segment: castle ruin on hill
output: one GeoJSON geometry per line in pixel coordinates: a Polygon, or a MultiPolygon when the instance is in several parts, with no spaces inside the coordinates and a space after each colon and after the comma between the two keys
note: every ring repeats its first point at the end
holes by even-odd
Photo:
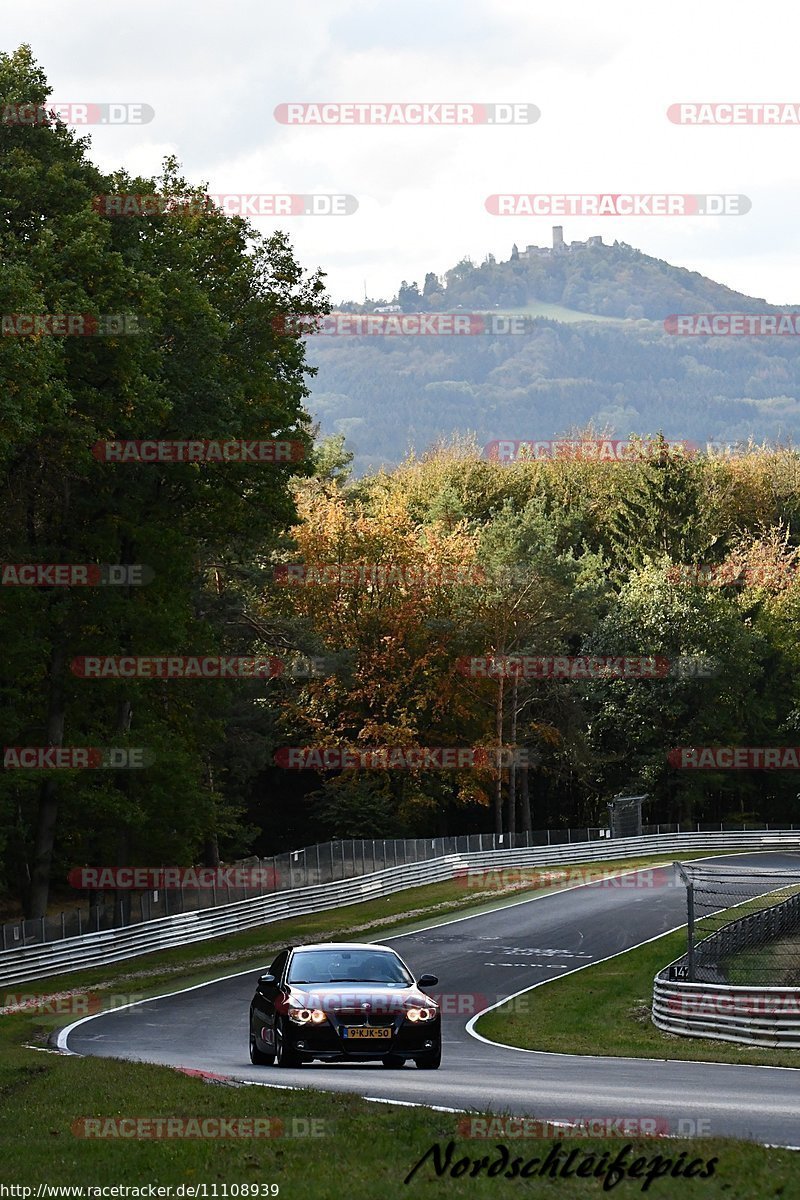
{"type": "Polygon", "coordinates": [[[533,245],[529,245],[521,252],[515,243],[512,247],[511,257],[512,261],[529,259],[542,256],[568,253],[591,246],[603,245],[602,235],[591,236],[585,241],[571,241],[568,245],[564,240],[562,226],[552,226],[553,243],[551,247],[540,247],[533,245]]]}

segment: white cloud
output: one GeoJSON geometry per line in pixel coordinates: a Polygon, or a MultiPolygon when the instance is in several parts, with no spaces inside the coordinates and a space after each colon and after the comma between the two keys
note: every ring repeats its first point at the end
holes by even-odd
{"type": "Polygon", "coordinates": [[[101,166],[155,174],[165,153],[176,152],[191,179],[208,179],[214,192],[347,192],[360,197],[361,209],[350,218],[295,218],[285,223],[302,262],[326,268],[334,297],[361,296],[365,275],[371,295],[393,293],[401,278],[422,280],[425,270],[443,271],[468,252],[478,261],[489,251],[505,258],[512,242],[549,244],[551,220],[493,218],[482,209],[485,196],[496,191],[651,191],[744,193],[753,199],[752,213],[738,218],[563,219],[568,240],[600,232],[608,243],[618,237],[654,255],[710,274],[731,286],[781,303],[800,298],[794,265],[799,128],[691,128],[672,125],[665,116],[668,105],[679,100],[800,100],[796,68],[798,17],[787,5],[758,14],[741,0],[655,6],[625,0],[606,7],[580,0],[565,7],[550,0],[435,0],[408,0],[402,7],[377,0],[306,0],[292,6],[245,0],[226,6],[202,0],[167,5],[150,0],[123,9],[104,0],[40,1],[28,9],[5,7],[4,48],[28,41],[49,76],[57,99],[143,101],[157,110],[151,126],[96,130],[91,153],[101,166]],[[528,100],[543,110],[538,124],[511,128],[302,128],[277,125],[272,111],[281,101],[348,100],[528,100]]]}

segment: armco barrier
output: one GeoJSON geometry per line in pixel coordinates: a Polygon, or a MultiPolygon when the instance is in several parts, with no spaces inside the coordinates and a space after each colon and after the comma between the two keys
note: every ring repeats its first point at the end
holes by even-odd
{"type": "Polygon", "coordinates": [[[564,864],[669,854],[701,849],[718,851],[775,850],[786,847],[800,849],[800,833],[791,831],[668,834],[542,847],[446,855],[440,858],[394,867],[349,879],[261,896],[214,908],[176,915],[138,924],[0,953],[0,985],[13,985],[84,968],[100,966],[156,951],[231,934],[279,920],[357,903],[416,886],[452,879],[458,870],[564,864]]]}
{"type": "Polygon", "coordinates": [[[652,1020],[659,1029],[674,1034],[772,1047],[800,1048],[800,989],[696,983],[665,979],[661,971],[654,980],[652,1020]]]}

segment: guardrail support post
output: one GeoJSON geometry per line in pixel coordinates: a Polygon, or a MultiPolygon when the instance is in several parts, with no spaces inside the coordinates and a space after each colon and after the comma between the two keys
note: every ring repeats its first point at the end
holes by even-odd
{"type": "Polygon", "coordinates": [[[695,982],[695,957],[694,934],[695,917],[694,902],[694,885],[690,881],[687,886],[687,962],[689,982],[695,982]]]}

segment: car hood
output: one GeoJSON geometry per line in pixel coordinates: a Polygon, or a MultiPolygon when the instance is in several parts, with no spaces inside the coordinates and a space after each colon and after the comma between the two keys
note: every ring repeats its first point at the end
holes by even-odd
{"type": "Polygon", "coordinates": [[[317,1008],[327,1012],[342,1009],[360,1008],[367,1004],[373,1012],[393,1012],[410,1007],[438,1007],[435,1001],[415,987],[401,988],[370,984],[334,984],[325,985],[289,985],[293,1001],[309,1008],[317,1008]]]}

